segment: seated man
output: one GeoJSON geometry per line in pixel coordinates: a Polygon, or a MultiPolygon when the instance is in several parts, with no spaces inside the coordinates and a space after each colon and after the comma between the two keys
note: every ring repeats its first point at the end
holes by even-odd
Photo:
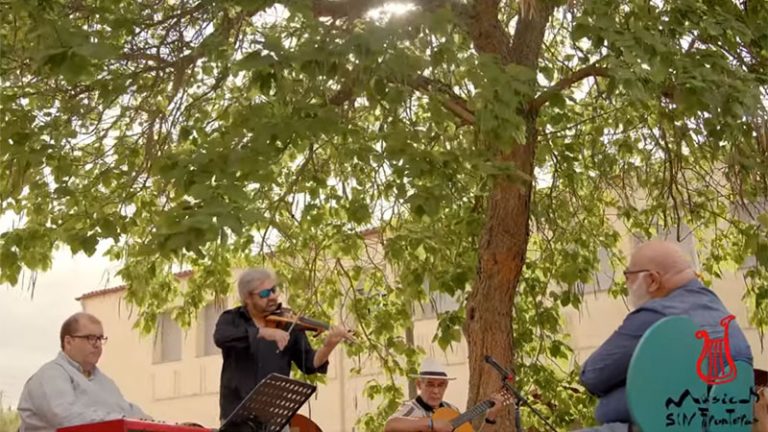
{"type": "MultiPolygon", "coordinates": [[[[701,283],[686,256],[674,242],[652,241],[639,246],[632,254],[628,269],[624,271],[629,293],[629,301],[634,310],[628,314],[620,327],[585,362],[581,371],[581,381],[589,392],[600,397],[595,416],[605,427],[594,429],[599,431],[619,430],[626,431],[631,420],[627,402],[625,386],[630,359],[641,337],[654,323],[668,316],[687,316],[699,327],[706,330],[714,338],[723,336],[723,330],[719,323],[721,319],[730,314],[716,294],[701,283]]],[[[729,327],[730,346],[733,359],[752,363],[751,350],[743,332],[734,320],[729,327]]]]}
{"type": "Polygon", "coordinates": [[[59,428],[69,426],[123,418],[150,419],[141,409],[125,400],[114,382],[100,371],[96,365],[102,353],[102,346],[106,341],[100,321],[92,315],[85,313],[76,313],[63,323],[60,334],[61,351],[54,360],[43,365],[25,384],[19,402],[18,409],[21,419],[20,432],[52,432],[59,428]]]}
{"type": "MultiPolygon", "coordinates": [[[[454,429],[447,420],[433,420],[431,417],[435,410],[442,407],[447,407],[460,412],[462,411],[443,400],[449,379],[454,381],[455,377],[449,377],[442,365],[433,359],[427,358],[422,363],[419,374],[412,377],[417,378],[416,383],[419,394],[415,399],[405,402],[386,422],[384,432],[418,432],[425,431],[449,432],[454,429]]],[[[485,423],[495,424],[495,419],[503,405],[501,396],[495,395],[490,398],[496,403],[486,414],[485,423]]]]}

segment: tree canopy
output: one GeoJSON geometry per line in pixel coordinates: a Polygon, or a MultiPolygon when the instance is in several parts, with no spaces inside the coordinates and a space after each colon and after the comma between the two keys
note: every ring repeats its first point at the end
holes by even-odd
{"type": "MultiPolygon", "coordinates": [[[[364,430],[375,430],[402,394],[391,378],[415,368],[418,352],[401,338],[415,303],[428,299],[424,286],[459,300],[459,309],[441,314],[437,340],[445,347],[464,333],[469,342],[470,404],[497,386],[498,378],[481,365],[485,353],[517,366],[519,385],[546,395],[540,405],[558,427],[590,420],[589,397],[573,390],[575,371],[557,368],[572,357],[561,330],[560,308],[580,306],[582,286],[592,281],[603,250],[617,269],[625,262],[614,220],[642,238],[688,225],[702,247],[701,268],[710,279],[754,256],[757,260],[747,273],[750,320],[761,329],[768,324],[768,234],[768,115],[768,1],[681,0],[669,1],[423,0],[397,4],[376,0],[113,0],[2,0],[0,126],[0,213],[20,216],[22,223],[0,234],[0,281],[17,285],[22,269],[46,270],[58,245],[92,255],[101,241],[110,243],[108,256],[125,264],[119,274],[128,285],[127,299],[139,308],[141,329],[152,331],[157,314],[181,297],[175,316],[184,323],[213,296],[230,291],[230,268],[263,262],[276,267],[288,282],[295,300],[330,315],[344,301],[365,333],[364,343],[350,354],[375,356],[390,380],[369,385],[368,395],[385,399],[379,410],[359,420],[364,430]],[[376,229],[390,273],[370,259],[361,230],[376,229]],[[188,289],[181,291],[171,272],[180,266],[195,270],[188,289]]],[[[625,289],[618,277],[611,291],[618,296],[625,289]]]]}

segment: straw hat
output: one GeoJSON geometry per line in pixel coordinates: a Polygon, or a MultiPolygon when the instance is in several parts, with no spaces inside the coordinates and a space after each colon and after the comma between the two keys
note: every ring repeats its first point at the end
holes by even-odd
{"type": "Polygon", "coordinates": [[[422,363],[417,375],[411,375],[412,378],[429,379],[436,379],[455,380],[455,377],[449,377],[444,367],[441,363],[436,360],[432,358],[425,358],[422,363]]]}

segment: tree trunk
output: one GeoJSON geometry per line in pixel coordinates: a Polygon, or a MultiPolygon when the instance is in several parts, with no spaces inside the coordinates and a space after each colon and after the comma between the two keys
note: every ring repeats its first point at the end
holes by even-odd
{"type": "MultiPolygon", "coordinates": [[[[514,341],[512,323],[515,294],[525,260],[529,236],[530,202],[533,180],[515,180],[505,177],[495,178],[487,203],[486,220],[480,243],[477,276],[473,289],[469,296],[464,331],[468,346],[470,380],[468,406],[473,406],[501,388],[501,376],[484,361],[485,355],[492,355],[502,366],[511,366],[514,362],[514,341]]],[[[504,64],[513,63],[536,70],[547,24],[553,10],[549,2],[535,2],[537,7],[532,14],[519,17],[511,44],[508,35],[498,21],[498,0],[477,0],[474,4],[474,25],[470,33],[477,51],[496,54],[504,64]]],[[[518,171],[529,179],[533,179],[534,158],[537,141],[537,122],[538,112],[529,110],[528,106],[520,106],[519,111],[526,121],[526,141],[516,145],[508,152],[499,152],[498,160],[514,163],[518,171]]],[[[514,411],[510,407],[500,415],[496,426],[485,425],[484,431],[515,431],[514,411]]],[[[481,417],[476,424],[483,422],[481,417]]]]}
{"type": "MultiPolygon", "coordinates": [[[[531,182],[516,182],[507,178],[499,178],[494,184],[488,202],[487,217],[479,248],[479,258],[477,280],[468,300],[467,315],[464,330],[468,346],[470,376],[468,405],[472,406],[501,388],[501,376],[484,361],[485,355],[492,355],[502,366],[511,366],[514,360],[513,353],[514,342],[512,325],[513,309],[516,289],[525,260],[528,241],[531,182]]],[[[503,158],[517,162],[518,169],[528,175],[532,175],[536,139],[535,117],[529,120],[527,142],[503,158]]],[[[495,430],[514,431],[514,418],[512,410],[506,410],[504,415],[500,416],[495,430]]],[[[494,430],[488,426],[483,430],[494,430]]]]}
{"type": "MultiPolygon", "coordinates": [[[[406,344],[410,347],[415,347],[414,336],[414,330],[412,326],[406,327],[405,332],[406,344]]],[[[414,399],[418,394],[416,384],[414,379],[408,379],[408,399],[414,399]]]]}

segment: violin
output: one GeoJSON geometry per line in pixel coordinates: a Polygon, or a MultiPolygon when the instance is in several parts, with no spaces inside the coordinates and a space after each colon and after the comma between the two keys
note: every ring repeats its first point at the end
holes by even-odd
{"type": "Polygon", "coordinates": [[[315,332],[319,334],[330,329],[330,324],[317,320],[294,314],[292,310],[288,308],[284,308],[282,304],[278,304],[278,308],[265,318],[267,327],[278,328],[284,323],[285,324],[291,325],[293,330],[315,332]]]}
{"type": "MultiPolygon", "coordinates": [[[[319,334],[330,329],[331,325],[328,323],[296,314],[290,308],[284,308],[282,304],[278,304],[278,308],[265,318],[267,328],[279,328],[286,324],[293,330],[314,332],[319,334]]],[[[354,341],[352,338],[347,340],[354,341]]]]}

